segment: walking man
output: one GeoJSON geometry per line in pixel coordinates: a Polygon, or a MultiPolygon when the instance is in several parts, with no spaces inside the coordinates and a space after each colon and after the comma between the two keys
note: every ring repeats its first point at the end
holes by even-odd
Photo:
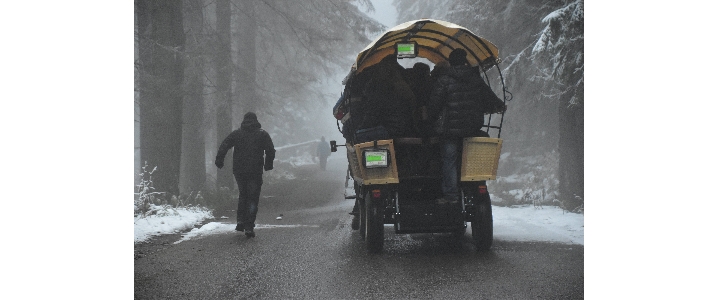
{"type": "Polygon", "coordinates": [[[332,153],[331,152],[330,145],[325,141],[325,137],[323,136],[322,135],[321,140],[317,145],[316,154],[317,157],[319,157],[321,170],[326,170],[326,164],[328,156],[332,153]]]}
{"type": "Polygon", "coordinates": [[[230,148],[234,147],[233,160],[233,173],[237,183],[239,192],[237,214],[237,231],[244,231],[247,237],[255,237],[253,230],[258,209],[258,205],[261,188],[263,171],[273,170],[273,162],[276,152],[270,135],[262,129],[255,113],[247,112],[244,116],[240,128],[230,133],[221,144],[216,157],[215,164],[220,170],[224,165],[224,157],[230,148]]]}

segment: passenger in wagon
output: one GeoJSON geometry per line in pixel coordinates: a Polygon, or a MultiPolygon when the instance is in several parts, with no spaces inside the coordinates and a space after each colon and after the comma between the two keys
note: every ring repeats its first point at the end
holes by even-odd
{"type": "Polygon", "coordinates": [[[466,58],[467,52],[460,48],[452,51],[449,56],[450,67],[435,67],[435,77],[429,102],[430,119],[432,120],[435,134],[441,138],[442,176],[442,191],[445,196],[437,201],[441,203],[455,203],[459,201],[458,174],[460,163],[459,155],[462,147],[462,138],[481,136],[488,137],[487,133],[481,130],[484,122],[484,114],[495,113],[502,113],[506,108],[505,104],[498,98],[483,80],[475,69],[470,66],[466,58]]]}

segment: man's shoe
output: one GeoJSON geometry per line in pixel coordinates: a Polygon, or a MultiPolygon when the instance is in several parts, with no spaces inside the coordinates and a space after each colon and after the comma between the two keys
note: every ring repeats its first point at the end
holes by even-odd
{"type": "Polygon", "coordinates": [[[248,238],[255,237],[255,233],[254,233],[253,229],[247,229],[245,232],[245,234],[248,238]]]}
{"type": "Polygon", "coordinates": [[[243,224],[239,223],[239,225],[238,223],[235,229],[237,231],[244,231],[244,227],[243,224]]]}

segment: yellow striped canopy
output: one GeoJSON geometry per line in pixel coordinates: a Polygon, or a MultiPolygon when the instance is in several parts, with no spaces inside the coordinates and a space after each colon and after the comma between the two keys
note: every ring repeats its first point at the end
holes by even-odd
{"type": "Polygon", "coordinates": [[[377,63],[383,58],[395,52],[395,43],[400,42],[408,42],[413,41],[418,44],[418,57],[423,57],[435,64],[447,60],[450,53],[453,49],[461,48],[467,51],[467,59],[472,67],[479,65],[486,70],[500,62],[498,55],[498,48],[492,43],[487,40],[476,35],[464,27],[445,21],[429,19],[421,19],[402,23],[390,29],[371,43],[359,53],[352,68],[358,73],[368,67],[377,63]]]}

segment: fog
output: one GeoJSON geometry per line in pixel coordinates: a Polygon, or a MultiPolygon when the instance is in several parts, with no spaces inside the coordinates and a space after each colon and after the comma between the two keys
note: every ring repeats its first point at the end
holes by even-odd
{"type": "MultiPolygon", "coordinates": [[[[522,204],[538,200],[561,205],[571,210],[582,210],[583,203],[583,1],[531,1],[525,0],[493,1],[447,0],[441,1],[415,0],[397,0],[392,2],[397,6],[397,23],[423,18],[432,18],[448,21],[462,26],[497,45],[506,87],[514,99],[508,102],[501,135],[503,142],[502,157],[499,164],[498,179],[489,185],[490,192],[510,204],[522,204]]],[[[491,79],[495,93],[499,94],[496,71],[491,79]]]]}
{"type": "MultiPolygon", "coordinates": [[[[222,186],[234,186],[228,168],[218,171],[213,163],[220,141],[238,127],[245,112],[256,112],[262,126],[273,138],[275,147],[302,144],[324,137],[344,143],[331,110],[343,90],[341,82],[348,72],[358,52],[389,27],[413,19],[434,18],[459,24],[497,45],[507,90],[513,95],[503,125],[504,148],[497,180],[490,187],[497,198],[510,203],[534,202],[539,192],[543,201],[560,203],[568,209],[583,208],[583,1],[472,1],[464,0],[446,1],[380,0],[236,1],[185,0],[170,2],[140,1],[135,4],[135,184],[144,162],[158,170],[153,174],[155,188],[173,194],[200,190],[215,191],[222,186]]],[[[488,75],[496,94],[502,94],[498,73],[495,68],[488,75]]],[[[402,59],[399,64],[410,68],[419,59],[402,59]]],[[[277,155],[299,155],[297,151],[287,151],[277,155]]]]}
{"type": "Polygon", "coordinates": [[[220,187],[233,185],[231,171],[215,169],[214,159],[219,143],[233,130],[238,128],[244,114],[251,111],[256,113],[263,128],[270,133],[276,146],[306,142],[325,136],[330,139],[340,138],[331,110],[342,89],[339,83],[350,67],[357,52],[385,27],[361,12],[356,5],[371,6],[369,1],[313,1],[291,2],[270,0],[260,1],[214,1],[194,0],[169,2],[141,1],[135,3],[135,177],[137,183],[141,167],[146,161],[150,169],[157,167],[153,182],[156,189],[171,194],[200,190],[216,190],[220,187]]]}

